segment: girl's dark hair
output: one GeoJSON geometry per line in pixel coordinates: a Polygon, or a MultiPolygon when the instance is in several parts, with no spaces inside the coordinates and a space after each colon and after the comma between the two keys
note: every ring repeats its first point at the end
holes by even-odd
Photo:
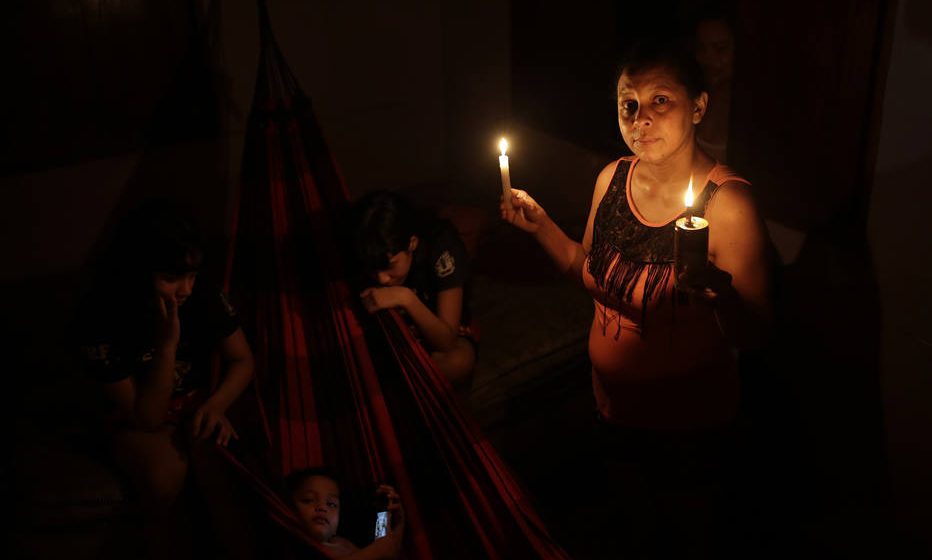
{"type": "Polygon", "coordinates": [[[118,300],[127,302],[144,300],[151,292],[153,274],[162,273],[180,276],[198,270],[203,260],[203,241],[192,210],[179,202],[163,199],[151,199],[134,208],[118,223],[107,247],[93,265],[99,286],[118,300]]]}
{"type": "Polygon", "coordinates": [[[343,488],[339,479],[332,470],[324,466],[316,466],[293,471],[286,476],[283,484],[284,496],[289,502],[294,494],[298,489],[307,479],[317,476],[328,478],[332,480],[338,487],[343,488]]]}
{"type": "Polygon", "coordinates": [[[389,268],[389,256],[407,250],[412,235],[419,235],[421,222],[419,214],[413,206],[402,196],[389,191],[380,190],[365,195],[354,204],[352,211],[352,227],[355,257],[365,274],[389,268]]]}
{"type": "Polygon", "coordinates": [[[147,278],[154,273],[163,273],[180,275],[195,271],[199,268],[203,259],[203,241],[192,211],[187,207],[177,202],[163,199],[151,199],[133,209],[118,226],[112,248],[108,257],[108,268],[122,276],[126,273],[147,278]]]}
{"type": "Polygon", "coordinates": [[[663,68],[671,71],[679,83],[683,85],[692,99],[697,98],[702,92],[707,91],[701,68],[695,59],[685,40],[681,38],[651,38],[637,42],[623,55],[617,78],[626,72],[631,75],[637,74],[650,69],[663,68]]]}

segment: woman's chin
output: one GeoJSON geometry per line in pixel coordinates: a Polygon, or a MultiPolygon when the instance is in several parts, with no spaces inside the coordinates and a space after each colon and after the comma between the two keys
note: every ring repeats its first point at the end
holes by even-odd
{"type": "Polygon", "coordinates": [[[644,150],[639,150],[639,152],[635,152],[635,154],[641,162],[650,163],[656,163],[663,160],[660,154],[658,154],[652,150],[648,149],[644,150]]]}

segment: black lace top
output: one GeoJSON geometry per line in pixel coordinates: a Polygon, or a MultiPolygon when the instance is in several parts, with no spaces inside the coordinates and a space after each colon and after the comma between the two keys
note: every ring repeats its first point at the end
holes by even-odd
{"type": "MultiPolygon", "coordinates": [[[[626,185],[634,161],[630,159],[620,159],[610,184],[598,207],[594,221],[592,245],[588,261],[588,270],[598,287],[619,301],[632,302],[638,279],[646,272],[641,309],[643,326],[645,322],[647,305],[653,300],[660,306],[672,275],[674,263],[674,221],[659,227],[646,226],[634,214],[629,206],[626,185]]],[[[718,186],[711,179],[695,201],[693,216],[704,216],[707,205],[718,186]]]]}

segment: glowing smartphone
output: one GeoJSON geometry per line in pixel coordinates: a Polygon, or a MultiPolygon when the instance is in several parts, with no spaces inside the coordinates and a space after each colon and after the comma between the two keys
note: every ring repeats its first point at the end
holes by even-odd
{"type": "Polygon", "coordinates": [[[386,536],[388,528],[389,520],[389,511],[381,511],[377,513],[374,534],[375,540],[386,536]]]}

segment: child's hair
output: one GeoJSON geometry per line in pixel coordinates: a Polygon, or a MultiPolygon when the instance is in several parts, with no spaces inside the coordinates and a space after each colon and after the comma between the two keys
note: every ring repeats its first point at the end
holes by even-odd
{"type": "Polygon", "coordinates": [[[354,204],[352,224],[355,256],[364,273],[370,273],[388,268],[390,256],[408,249],[411,236],[419,234],[421,221],[417,211],[405,198],[393,192],[381,190],[366,194],[354,204]]]}
{"type": "Polygon", "coordinates": [[[318,476],[328,478],[334,482],[338,488],[342,488],[341,482],[336,474],[330,468],[323,466],[316,466],[314,467],[300,469],[290,472],[284,479],[283,487],[285,496],[290,503],[294,495],[305,481],[312,477],[318,476]]]}
{"type": "Polygon", "coordinates": [[[737,21],[736,10],[733,2],[723,1],[710,1],[712,2],[701,3],[697,5],[691,22],[693,30],[701,22],[713,20],[719,20],[725,23],[730,30],[734,31],[737,27],[737,21]]]}
{"type": "Polygon", "coordinates": [[[105,257],[105,267],[114,275],[124,277],[133,275],[145,277],[147,281],[153,273],[164,273],[180,275],[196,271],[203,260],[203,240],[192,211],[187,207],[175,201],[164,199],[151,199],[131,210],[117,226],[112,244],[105,257]]]}
{"type": "Polygon", "coordinates": [[[204,255],[204,243],[193,213],[190,208],[176,201],[165,199],[150,199],[131,210],[116,226],[112,239],[98,259],[92,263],[99,281],[115,293],[131,299],[139,299],[151,290],[153,274],[160,273],[180,276],[200,269],[204,255]]]}

